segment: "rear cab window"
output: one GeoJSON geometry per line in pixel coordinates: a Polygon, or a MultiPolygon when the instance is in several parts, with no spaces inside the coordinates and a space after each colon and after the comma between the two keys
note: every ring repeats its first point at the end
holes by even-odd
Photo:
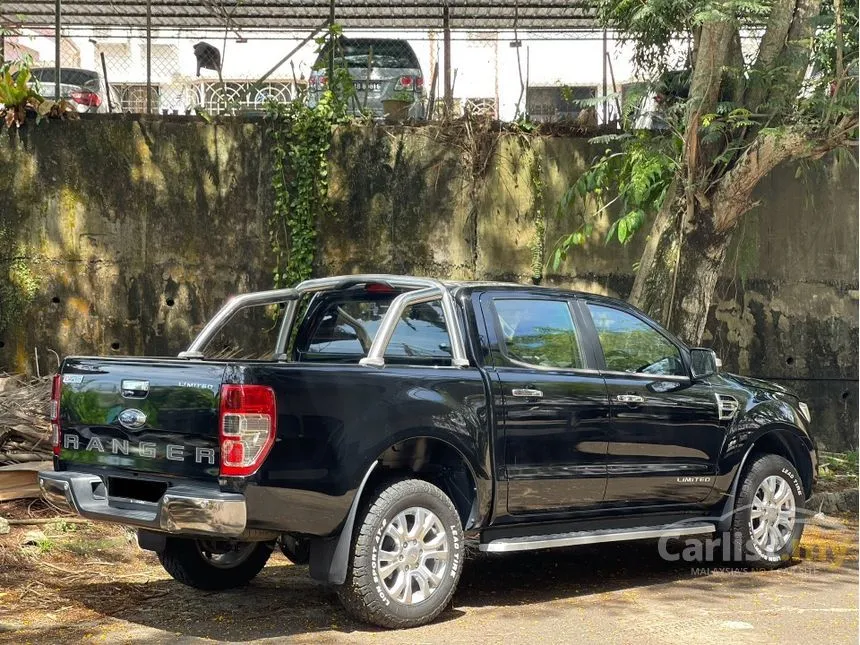
{"type": "MultiPolygon", "coordinates": [[[[401,291],[378,293],[357,289],[346,293],[338,292],[319,296],[312,301],[294,346],[293,358],[300,362],[329,362],[356,363],[367,354],[392,301],[401,291]]],[[[396,326],[385,354],[386,363],[407,364],[450,365],[452,354],[446,321],[440,300],[412,305],[406,308],[396,326]]]]}

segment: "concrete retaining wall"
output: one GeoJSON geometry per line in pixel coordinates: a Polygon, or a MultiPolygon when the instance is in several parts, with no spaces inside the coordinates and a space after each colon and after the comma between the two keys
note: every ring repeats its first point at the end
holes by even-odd
{"type": "MultiPolygon", "coordinates": [[[[140,120],[102,118],[42,125],[0,135],[0,292],[0,370],[34,370],[34,348],[38,348],[42,372],[56,362],[49,353],[177,354],[230,293],[270,287],[271,263],[265,217],[271,208],[269,138],[264,123],[207,124],[190,119],[140,120]],[[32,301],[18,296],[29,287],[32,301]]],[[[374,128],[339,132],[331,152],[331,195],[335,213],[319,223],[318,275],[372,271],[406,272],[447,277],[531,281],[541,270],[555,240],[578,223],[579,211],[555,216],[560,197],[598,151],[585,139],[551,138],[528,141],[516,135],[489,135],[474,143],[462,130],[374,128]]],[[[761,206],[746,219],[729,257],[705,339],[721,354],[726,368],[788,384],[810,400],[820,442],[830,450],[857,446],[858,302],[858,178],[855,166],[834,156],[811,169],[781,168],[761,187],[761,206]]],[[[600,229],[585,249],[575,251],[559,271],[540,276],[540,281],[626,297],[643,239],[624,246],[603,244],[600,229]]]]}

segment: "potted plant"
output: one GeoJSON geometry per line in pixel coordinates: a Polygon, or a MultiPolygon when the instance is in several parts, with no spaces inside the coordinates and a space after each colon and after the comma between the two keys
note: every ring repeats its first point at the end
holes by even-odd
{"type": "Polygon", "coordinates": [[[398,123],[405,121],[409,118],[409,111],[414,99],[414,92],[402,90],[394,93],[390,98],[382,100],[384,116],[390,121],[398,123]]]}

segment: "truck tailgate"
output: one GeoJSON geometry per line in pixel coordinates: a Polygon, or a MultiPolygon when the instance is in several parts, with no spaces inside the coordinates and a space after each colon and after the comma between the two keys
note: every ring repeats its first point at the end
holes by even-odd
{"type": "Polygon", "coordinates": [[[105,470],[155,474],[202,480],[217,480],[219,465],[218,427],[218,396],[226,364],[174,359],[92,358],[71,357],[63,361],[60,409],[61,443],[59,470],[105,470]]]}

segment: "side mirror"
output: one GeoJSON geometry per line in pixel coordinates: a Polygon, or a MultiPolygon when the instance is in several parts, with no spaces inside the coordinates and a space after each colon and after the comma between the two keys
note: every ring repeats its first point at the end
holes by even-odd
{"type": "Polygon", "coordinates": [[[715,375],[718,371],[718,367],[720,362],[714,351],[708,348],[690,348],[692,374],[694,378],[700,378],[715,375]]]}

